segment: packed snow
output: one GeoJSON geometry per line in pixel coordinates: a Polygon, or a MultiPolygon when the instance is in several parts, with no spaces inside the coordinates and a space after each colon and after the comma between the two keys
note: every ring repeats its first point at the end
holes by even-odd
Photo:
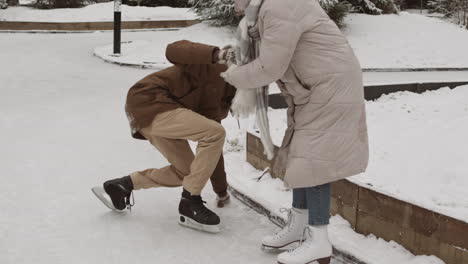
{"type": "Polygon", "coordinates": [[[468,45],[468,31],[446,21],[417,14],[402,12],[398,15],[383,15],[377,16],[358,14],[348,15],[345,20],[346,26],[344,31],[350,43],[364,68],[432,68],[443,67],[454,68],[458,67],[463,68],[468,68],[468,53],[465,49],[468,45]]]}
{"type": "Polygon", "coordinates": [[[365,174],[351,178],[356,182],[376,190],[421,206],[459,219],[468,223],[468,167],[466,163],[468,159],[468,141],[466,137],[468,133],[468,85],[451,90],[447,88],[425,93],[421,95],[407,92],[396,93],[384,96],[374,102],[368,102],[368,119],[371,149],[371,157],[369,169],[365,174]]]}
{"type": "Polygon", "coordinates": [[[19,4],[22,5],[29,5],[34,3],[38,0],[19,0],[19,4]]]}
{"type": "MultiPolygon", "coordinates": [[[[460,28],[453,24],[434,18],[403,12],[399,15],[384,15],[376,16],[360,14],[349,14],[346,19],[347,27],[343,30],[361,63],[363,69],[376,68],[468,68],[468,53],[465,49],[468,45],[468,31],[460,28]]],[[[223,28],[210,27],[205,24],[199,24],[173,33],[166,38],[160,38],[156,33],[153,40],[145,42],[135,39],[130,43],[123,44],[122,57],[112,57],[112,45],[101,46],[95,49],[95,53],[106,60],[129,64],[140,65],[145,67],[158,68],[164,67],[169,63],[160,48],[176,40],[185,39],[210,44],[222,46],[236,43],[233,34],[233,29],[229,27],[223,28]]],[[[468,79],[468,73],[464,72],[465,75],[468,79]]]]}
{"type": "MultiPolygon", "coordinates": [[[[113,21],[114,17],[114,1],[111,2],[94,4],[81,8],[74,8],[54,9],[46,10],[36,9],[29,7],[10,7],[4,10],[0,10],[0,21],[18,21],[41,22],[90,22],[113,21]]],[[[188,8],[156,7],[145,7],[121,5],[122,21],[134,21],[157,20],[187,20],[196,19],[197,15],[188,8]]]]}

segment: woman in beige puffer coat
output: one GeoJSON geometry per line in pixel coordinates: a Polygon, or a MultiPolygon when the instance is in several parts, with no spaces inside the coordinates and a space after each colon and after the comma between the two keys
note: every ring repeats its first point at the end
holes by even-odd
{"type": "MultiPolygon", "coordinates": [[[[223,76],[227,82],[239,89],[255,88],[277,82],[288,104],[288,126],[280,150],[277,154],[273,170],[279,174],[283,174],[285,184],[293,189],[293,207],[290,211],[288,225],[278,232],[263,239],[263,246],[271,248],[281,248],[305,238],[305,242],[293,251],[283,253],[278,256],[278,262],[285,264],[300,264],[309,263],[315,260],[322,264],[329,263],[332,250],[328,237],[327,226],[329,222],[330,194],[330,183],[365,171],[368,163],[368,141],[361,67],[348,42],[334,22],[329,18],[316,0],[264,0],[258,14],[257,24],[260,35],[260,44],[259,57],[246,65],[230,68],[223,76]]],[[[239,11],[248,6],[249,0],[235,0],[239,11]]]]}

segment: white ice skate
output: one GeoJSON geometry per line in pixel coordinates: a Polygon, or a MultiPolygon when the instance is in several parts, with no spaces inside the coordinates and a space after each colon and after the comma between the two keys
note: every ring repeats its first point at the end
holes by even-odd
{"type": "Polygon", "coordinates": [[[304,234],[300,246],[293,250],[288,251],[280,254],[277,259],[279,264],[310,264],[314,263],[323,264],[330,264],[332,252],[332,246],[329,240],[327,226],[309,226],[304,229],[304,234]]]}
{"type": "Polygon", "coordinates": [[[299,209],[293,208],[291,209],[282,209],[282,211],[287,210],[288,212],[288,221],[285,227],[272,235],[264,237],[262,241],[262,249],[268,251],[283,250],[287,247],[299,242],[303,234],[303,230],[308,224],[308,209],[299,209]]]}

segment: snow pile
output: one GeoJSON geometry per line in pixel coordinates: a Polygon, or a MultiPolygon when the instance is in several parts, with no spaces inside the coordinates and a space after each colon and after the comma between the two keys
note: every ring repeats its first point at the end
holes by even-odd
{"type": "Polygon", "coordinates": [[[367,173],[352,178],[353,181],[386,194],[441,213],[468,222],[468,167],[467,163],[468,159],[468,85],[451,90],[447,88],[425,93],[421,95],[407,92],[397,93],[385,96],[376,101],[367,103],[371,155],[369,167],[367,173]]]}
{"type": "MultiPolygon", "coordinates": [[[[88,22],[109,21],[113,21],[114,7],[114,2],[109,2],[90,5],[82,8],[71,8],[61,9],[43,10],[26,7],[11,7],[4,10],[0,10],[0,21],[23,21],[46,22],[88,22]]],[[[195,19],[198,17],[188,8],[154,7],[143,7],[122,5],[122,21],[166,20],[188,20],[195,19]]]]}
{"type": "Polygon", "coordinates": [[[434,256],[415,256],[400,245],[393,241],[388,242],[373,235],[365,236],[359,234],[354,231],[346,220],[339,216],[335,216],[331,218],[329,230],[330,234],[330,238],[334,246],[342,251],[351,253],[362,261],[369,264],[441,264],[446,263],[434,256]]]}
{"type": "Polygon", "coordinates": [[[22,5],[27,5],[32,4],[36,2],[36,0],[19,0],[19,4],[22,5]]]}
{"type": "MultiPolygon", "coordinates": [[[[455,68],[468,68],[468,53],[466,49],[468,45],[468,31],[459,28],[455,25],[434,18],[430,18],[420,15],[402,12],[401,15],[384,15],[376,16],[360,14],[349,14],[346,19],[347,26],[344,31],[361,63],[363,68],[436,68],[440,67],[455,68]]],[[[137,42],[123,45],[123,56],[118,58],[105,57],[112,53],[112,45],[97,48],[95,53],[99,56],[111,61],[136,64],[154,68],[160,68],[168,63],[162,55],[161,48],[171,41],[181,39],[187,39],[215,45],[235,44],[231,28],[214,28],[204,25],[198,25],[181,30],[170,39],[162,39],[156,36],[153,41],[143,43],[137,42]],[[157,62],[153,64],[144,63],[153,61],[157,62]]]]}

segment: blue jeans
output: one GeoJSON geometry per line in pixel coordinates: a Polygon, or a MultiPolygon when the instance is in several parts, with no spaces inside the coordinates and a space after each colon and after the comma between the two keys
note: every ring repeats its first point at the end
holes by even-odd
{"type": "Polygon", "coordinates": [[[319,185],[319,186],[304,188],[297,188],[293,189],[293,202],[292,207],[299,209],[308,209],[309,217],[309,225],[329,225],[330,212],[331,186],[330,184],[319,185]]]}

